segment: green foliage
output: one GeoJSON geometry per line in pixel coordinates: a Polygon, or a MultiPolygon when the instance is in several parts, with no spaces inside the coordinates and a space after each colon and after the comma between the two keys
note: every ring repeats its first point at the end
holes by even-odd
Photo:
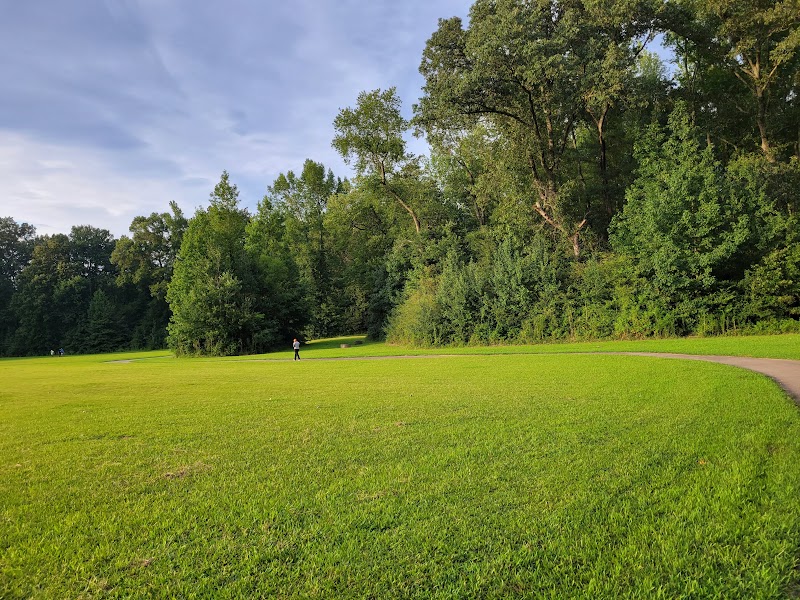
{"type": "Polygon", "coordinates": [[[694,316],[708,306],[712,307],[726,285],[732,260],[752,242],[750,207],[735,201],[732,185],[723,168],[714,158],[712,146],[701,148],[695,131],[690,125],[685,110],[679,106],[670,117],[668,135],[657,126],[651,126],[636,148],[639,166],[637,179],[628,191],[626,206],[613,222],[612,243],[615,249],[633,258],[635,277],[646,279],[653,296],[659,298],[675,315],[680,332],[690,332],[696,321],[694,316]]]}
{"type": "Polygon", "coordinates": [[[354,105],[336,113],[333,146],[355,170],[353,181],[342,181],[312,159],[275,179],[254,216],[238,207],[238,191],[224,171],[205,208],[188,223],[178,208],[133,219],[130,236],[114,241],[107,230],[75,226],[69,236],[35,237],[31,226],[0,219],[0,354],[36,354],[66,344],[72,352],[87,348],[164,346],[168,321],[170,345],[180,354],[259,352],[290,340],[356,332],[422,345],[452,345],[796,330],[799,326],[797,259],[800,174],[799,8],[796,1],[675,0],[476,0],[467,20],[442,19],[426,44],[420,66],[425,85],[411,122],[405,119],[396,88],[360,92],[354,105]],[[648,45],[659,32],[676,53],[671,73],[648,45]],[[407,136],[412,130],[430,143],[429,158],[408,153],[407,136]],[[120,336],[107,342],[111,314],[120,336]]]}
{"type": "Polygon", "coordinates": [[[795,100],[797,80],[798,50],[800,46],[800,6],[794,1],[754,0],[750,2],[739,2],[735,0],[690,0],[669,4],[674,14],[667,22],[684,71],[682,81],[693,104],[705,117],[710,135],[718,134],[720,140],[748,153],[759,146],[762,156],[773,162],[791,147],[798,155],[795,100]]]}
{"type": "Polygon", "coordinates": [[[402,135],[409,126],[400,113],[401,102],[394,87],[384,91],[361,92],[357,99],[357,105],[355,109],[348,108],[341,110],[334,121],[336,135],[332,143],[335,149],[348,161],[353,161],[358,174],[374,173],[382,177],[392,172],[406,160],[405,145],[402,135]]]}
{"type": "Polygon", "coordinates": [[[88,310],[88,317],[81,333],[82,338],[78,344],[72,344],[73,351],[94,354],[114,351],[124,346],[126,341],[121,319],[117,307],[110,297],[102,290],[97,290],[94,294],[88,310]]]}
{"type": "Polygon", "coordinates": [[[30,259],[34,243],[35,228],[31,225],[26,223],[17,223],[12,217],[1,217],[0,222],[0,356],[8,354],[10,350],[11,339],[17,326],[15,314],[11,309],[11,300],[18,283],[18,278],[30,259]]]}
{"type": "Polygon", "coordinates": [[[236,312],[236,308],[249,309],[251,300],[241,294],[241,281],[237,275],[242,272],[244,253],[244,231],[248,216],[237,207],[238,190],[228,182],[226,171],[210,198],[211,205],[207,211],[198,210],[188,225],[167,294],[167,299],[173,314],[168,328],[170,345],[178,355],[196,353],[227,354],[239,352],[243,333],[239,319],[229,324],[226,319],[228,313],[236,312]]]}
{"type": "Polygon", "coordinates": [[[274,207],[266,197],[259,205],[257,214],[247,225],[245,239],[245,249],[248,259],[253,266],[250,282],[254,289],[254,306],[259,324],[253,335],[252,347],[246,350],[252,352],[274,347],[279,344],[288,343],[305,329],[310,311],[308,306],[307,292],[292,249],[292,241],[287,235],[287,222],[283,210],[274,207]]]}
{"type": "MultiPolygon", "coordinates": [[[[108,231],[88,226],[75,226],[68,236],[60,234],[38,238],[35,242],[29,263],[22,270],[16,280],[10,307],[16,320],[16,327],[10,343],[10,353],[16,355],[47,354],[50,350],[65,346],[71,351],[80,351],[92,301],[97,292],[109,293],[114,287],[116,274],[110,259],[115,241],[108,231]]],[[[126,328],[122,326],[118,332],[121,345],[127,340],[126,328]]]]}
{"type": "Polygon", "coordinates": [[[171,213],[151,213],[149,217],[139,216],[134,218],[130,226],[132,237],[122,236],[117,242],[111,256],[111,261],[118,270],[117,285],[126,294],[133,298],[122,306],[127,309],[127,319],[131,324],[132,335],[130,345],[136,348],[163,348],[166,344],[166,328],[171,314],[166,299],[167,291],[184,233],[188,223],[176,202],[170,202],[171,213]]]}
{"type": "Polygon", "coordinates": [[[762,260],[746,273],[740,285],[744,293],[744,306],[740,317],[743,323],[750,322],[754,324],[777,321],[779,330],[785,331],[792,330],[797,331],[800,320],[800,242],[794,242],[789,246],[777,249],[765,256],[762,260]]]}
{"type": "Polygon", "coordinates": [[[480,269],[476,263],[464,264],[455,248],[448,252],[443,263],[436,298],[440,319],[439,328],[441,340],[456,345],[467,344],[472,338],[475,325],[474,315],[480,314],[481,309],[482,291],[485,286],[480,269]]]}
{"type": "Polygon", "coordinates": [[[66,235],[58,234],[53,236],[40,238],[33,249],[30,262],[20,274],[11,304],[11,308],[16,316],[18,324],[11,345],[11,353],[16,355],[43,354],[62,345],[65,330],[70,324],[65,319],[69,307],[64,303],[65,292],[69,281],[73,279],[75,270],[69,260],[69,240],[66,235]]]}
{"type": "Polygon", "coordinates": [[[441,344],[492,344],[507,341],[529,341],[565,337],[563,305],[565,298],[567,259],[562,248],[548,243],[545,238],[536,238],[535,243],[526,247],[512,236],[504,236],[498,231],[497,249],[487,260],[464,262],[460,257],[458,247],[451,245],[441,263],[441,272],[435,273],[429,269],[419,281],[410,285],[404,298],[390,320],[387,337],[389,341],[420,345],[441,344]],[[430,319],[428,323],[417,320],[430,319]]]}
{"type": "Polygon", "coordinates": [[[492,166],[501,156],[502,149],[498,140],[492,136],[485,123],[480,123],[465,131],[432,131],[429,137],[432,147],[430,168],[442,191],[443,199],[453,204],[457,209],[460,219],[478,227],[485,227],[489,222],[495,208],[505,195],[496,184],[496,175],[492,166]]]}
{"type": "Polygon", "coordinates": [[[416,107],[415,123],[436,141],[487,122],[492,133],[503,139],[506,150],[499,172],[514,171],[528,205],[534,208],[541,222],[563,240],[570,243],[576,256],[581,252],[581,240],[591,216],[596,235],[602,235],[617,202],[610,182],[607,135],[610,110],[626,95],[635,58],[633,39],[645,33],[652,18],[650,2],[631,2],[596,5],[592,3],[543,0],[531,2],[477,0],[471,8],[469,24],[465,29],[460,18],[442,19],[426,45],[419,71],[425,76],[424,96],[416,107]],[[600,166],[598,189],[590,189],[583,174],[583,158],[577,150],[577,135],[586,122],[596,138],[591,158],[600,166]],[[597,192],[603,202],[592,204],[592,195],[597,192]]]}
{"type": "Polygon", "coordinates": [[[670,118],[668,133],[652,125],[637,147],[638,177],[629,190],[625,210],[615,219],[612,238],[615,249],[630,257],[632,270],[628,277],[638,283],[640,302],[630,293],[626,304],[631,325],[644,314],[654,334],[669,335],[689,333],[714,334],[744,326],[758,318],[767,318],[765,306],[772,304],[775,319],[789,316],[765,296],[763,306],[751,291],[749,298],[742,298],[737,290],[741,280],[752,290],[758,288],[757,279],[779,276],[767,266],[770,256],[791,256],[795,229],[797,167],[793,165],[775,165],[765,158],[742,156],[724,167],[714,158],[712,146],[700,147],[697,130],[692,127],[684,110],[680,105],[670,118]]]}
{"type": "Polygon", "coordinates": [[[417,170],[416,158],[406,152],[403,136],[410,126],[400,113],[401,102],[396,92],[396,88],[392,87],[385,91],[360,92],[356,108],[341,109],[334,121],[335,135],[332,144],[347,163],[353,162],[359,177],[363,178],[366,185],[372,187],[400,205],[412,219],[415,231],[420,232],[421,224],[418,212],[408,188],[415,188],[413,175],[417,170]]]}
{"type": "Polygon", "coordinates": [[[305,324],[307,309],[304,300],[304,289],[287,237],[287,213],[285,208],[275,208],[267,197],[260,203],[256,214],[252,219],[247,212],[238,208],[238,189],[229,182],[227,173],[223,173],[222,179],[215,189],[207,211],[199,210],[189,224],[167,295],[173,314],[169,327],[169,342],[178,354],[200,354],[223,355],[262,351],[297,337],[305,324]]]}
{"type": "Polygon", "coordinates": [[[407,291],[405,300],[396,308],[387,329],[387,339],[393,343],[402,343],[420,346],[431,346],[441,343],[437,330],[439,317],[434,284],[430,279],[421,279],[414,287],[407,291]]]}
{"type": "Polygon", "coordinates": [[[148,217],[140,216],[134,218],[130,226],[132,237],[122,236],[117,242],[111,256],[112,262],[119,268],[118,284],[122,285],[130,283],[145,287],[154,298],[164,299],[177,255],[180,249],[183,234],[188,224],[182,212],[175,202],[170,202],[172,213],[153,213],[148,217]]]}
{"type": "Polygon", "coordinates": [[[345,331],[341,317],[346,309],[346,296],[341,293],[343,283],[339,271],[342,266],[332,247],[331,232],[325,229],[325,220],[328,198],[344,190],[344,183],[322,165],[311,160],[306,160],[301,175],[297,176],[291,171],[278,177],[268,191],[269,202],[283,212],[284,228],[281,237],[285,238],[288,249],[300,272],[300,279],[305,295],[303,301],[308,313],[305,337],[313,338],[328,337],[345,331]]]}
{"type": "Polygon", "coordinates": [[[296,270],[283,245],[282,234],[283,222],[272,214],[271,205],[265,200],[258,215],[251,223],[248,213],[238,208],[238,189],[229,182],[227,173],[223,173],[221,180],[211,195],[209,209],[199,210],[191,220],[184,237],[166,297],[173,313],[168,329],[170,346],[180,355],[187,354],[227,355],[263,350],[287,340],[302,324],[297,316],[300,311],[295,303],[300,297],[296,270]]]}

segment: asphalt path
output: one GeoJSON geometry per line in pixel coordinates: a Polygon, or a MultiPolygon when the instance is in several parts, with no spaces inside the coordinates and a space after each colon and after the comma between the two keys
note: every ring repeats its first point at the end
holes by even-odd
{"type": "Polygon", "coordinates": [[[701,361],[731,365],[760,373],[773,379],[794,401],[800,405],[800,361],[796,360],[712,355],[696,355],[665,353],[634,352],[603,353],[603,354],[626,355],[701,361]]]}
{"type": "MultiPolygon", "coordinates": [[[[638,356],[671,359],[691,360],[720,363],[750,370],[768,376],[773,380],[800,406],[800,360],[761,358],[714,355],[697,355],[670,353],[638,352],[592,352],[590,353],[575,353],[583,355],[599,354],[603,355],[638,356]]],[[[406,355],[361,357],[313,358],[309,360],[368,360],[422,358],[438,358],[462,356],[477,356],[469,355],[438,354],[438,355],[406,355]]],[[[553,355],[562,353],[548,353],[544,355],[553,355]]],[[[543,354],[524,354],[534,356],[543,354]]]]}
{"type": "MultiPolygon", "coordinates": [[[[591,352],[589,353],[575,353],[582,355],[603,355],[638,356],[669,359],[691,360],[720,363],[750,370],[768,376],[773,380],[800,406],[800,360],[779,359],[713,355],[699,355],[668,353],[640,352],[591,352]]],[[[479,354],[431,354],[429,355],[404,355],[345,357],[311,358],[302,360],[321,361],[368,360],[380,360],[426,358],[450,358],[462,356],[483,356],[479,354]]],[[[244,359],[244,361],[252,361],[256,362],[269,361],[275,359],[244,359]]],[[[553,355],[563,353],[547,353],[545,354],[524,354],[530,356],[553,355]]],[[[115,363],[129,363],[133,360],[108,361],[115,363]]],[[[484,355],[501,356],[498,354],[486,354],[484,355]]],[[[514,354],[518,356],[524,353],[514,354]]]]}

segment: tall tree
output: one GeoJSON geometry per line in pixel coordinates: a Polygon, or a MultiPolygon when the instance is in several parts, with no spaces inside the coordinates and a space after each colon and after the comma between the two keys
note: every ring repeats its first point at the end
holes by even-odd
{"type": "Polygon", "coordinates": [[[255,301],[251,290],[252,270],[245,251],[245,230],[249,217],[246,211],[238,207],[238,188],[230,182],[228,174],[225,170],[210,196],[210,205],[207,210],[199,209],[189,223],[167,292],[172,315],[168,328],[170,344],[178,354],[236,354],[246,351],[259,319],[253,308],[255,301]]]}
{"type": "Polygon", "coordinates": [[[130,226],[131,237],[123,236],[118,240],[112,255],[112,262],[119,269],[118,284],[132,283],[146,286],[153,297],[164,299],[167,288],[180,247],[183,235],[188,223],[179,206],[174,201],[170,203],[171,213],[152,213],[148,216],[136,216],[130,226]]]}
{"type": "Polygon", "coordinates": [[[72,226],[69,236],[70,244],[70,261],[77,267],[79,275],[87,282],[88,296],[89,300],[96,290],[109,285],[114,279],[116,275],[115,269],[111,261],[111,255],[115,246],[115,239],[108,230],[86,225],[72,226]]]}
{"type": "Polygon", "coordinates": [[[285,206],[274,206],[267,196],[258,204],[258,210],[246,227],[245,251],[254,269],[255,301],[254,308],[260,317],[259,328],[254,334],[252,344],[254,349],[265,350],[300,336],[306,325],[310,311],[308,305],[307,282],[302,280],[292,245],[297,240],[289,235],[287,222],[293,219],[287,212],[285,206]]]}
{"type": "Polygon", "coordinates": [[[420,70],[425,78],[424,95],[416,109],[418,122],[429,130],[459,126],[464,116],[491,120],[499,132],[513,142],[519,164],[527,165],[531,187],[534,192],[533,207],[545,222],[571,240],[575,254],[579,253],[579,235],[586,222],[586,206],[569,206],[562,191],[562,164],[568,151],[570,138],[582,110],[584,93],[580,85],[580,74],[583,70],[583,57],[576,51],[580,38],[581,7],[575,2],[556,3],[542,0],[526,3],[504,0],[496,2],[478,0],[471,8],[469,29],[464,30],[460,17],[440,21],[438,28],[426,45],[420,70]]]}
{"type": "Polygon", "coordinates": [[[110,352],[122,348],[128,341],[119,308],[109,296],[102,289],[98,289],[94,294],[88,308],[87,316],[80,341],[80,346],[76,347],[79,352],[92,353],[110,352]]]}
{"type": "Polygon", "coordinates": [[[34,244],[35,228],[27,223],[17,223],[12,217],[2,217],[0,221],[0,355],[8,352],[8,345],[12,334],[16,326],[14,315],[10,308],[11,299],[18,283],[18,277],[30,259],[34,244]]]}
{"type": "Polygon", "coordinates": [[[123,236],[117,241],[111,259],[118,270],[117,283],[120,289],[126,289],[138,297],[138,302],[132,299],[127,304],[131,313],[129,317],[133,331],[133,346],[154,348],[163,346],[170,314],[166,294],[183,236],[188,223],[178,205],[173,200],[170,204],[171,212],[152,213],[148,216],[136,216],[130,226],[131,237],[123,236]]]}
{"type": "Polygon", "coordinates": [[[467,124],[464,128],[431,131],[429,138],[432,147],[431,164],[434,174],[445,196],[451,198],[457,207],[464,211],[479,229],[488,225],[492,212],[498,201],[498,192],[492,172],[492,165],[496,164],[500,149],[496,136],[493,136],[487,123],[478,123],[471,126],[467,124]]]}
{"type": "Polygon", "coordinates": [[[73,351],[81,351],[89,307],[95,292],[112,290],[116,273],[109,259],[115,243],[113,237],[107,230],[85,225],[72,227],[69,235],[58,234],[37,239],[30,262],[20,274],[18,286],[10,304],[20,324],[14,336],[13,349],[15,354],[43,353],[55,346],[69,347],[73,351]]]}
{"type": "Polygon", "coordinates": [[[424,95],[416,108],[415,122],[435,137],[440,129],[464,128],[464,120],[488,121],[507,144],[506,169],[518,172],[522,189],[527,188],[530,205],[546,225],[571,244],[575,256],[580,254],[582,234],[594,219],[594,229],[601,235],[619,203],[611,194],[606,130],[610,112],[625,94],[629,76],[642,43],[633,44],[650,29],[655,2],[630,0],[607,3],[572,0],[563,1],[477,0],[471,8],[469,26],[465,29],[459,17],[439,21],[439,28],[427,42],[419,72],[425,77],[424,95]],[[578,172],[575,133],[587,117],[592,124],[597,140],[597,162],[602,183],[599,202],[578,172]]]}
{"type": "Polygon", "coordinates": [[[330,238],[331,253],[338,272],[337,287],[340,291],[342,311],[339,317],[342,329],[351,332],[367,332],[373,337],[380,337],[383,325],[391,305],[386,296],[386,285],[387,257],[398,239],[405,239],[407,231],[407,218],[404,211],[394,211],[395,204],[386,203],[382,196],[367,187],[355,187],[330,197],[325,217],[325,226],[330,238]]]}
{"type": "Polygon", "coordinates": [[[780,130],[773,122],[774,103],[783,104],[789,100],[798,66],[797,59],[800,46],[800,3],[796,0],[753,0],[746,2],[735,0],[685,0],[672,7],[673,16],[668,24],[678,38],[676,45],[682,54],[694,50],[704,54],[714,67],[724,70],[736,77],[750,94],[752,113],[761,151],[771,162],[776,159],[773,138],[780,130]]]}
{"type": "Polygon", "coordinates": [[[634,88],[633,79],[637,60],[655,34],[655,19],[661,3],[656,0],[585,0],[583,4],[586,10],[585,18],[590,26],[582,29],[586,32],[583,95],[585,112],[596,137],[602,209],[605,213],[602,225],[607,225],[621,206],[621,201],[612,190],[611,175],[609,171],[608,126],[614,112],[621,109],[634,88]]]}
{"type": "Polygon", "coordinates": [[[733,0],[708,0],[707,7],[719,19],[718,36],[734,64],[734,73],[754,96],[756,104],[756,121],[761,141],[761,150],[770,161],[774,158],[772,145],[770,141],[768,112],[771,92],[788,67],[793,64],[800,44],[800,3],[796,0],[754,0],[744,3],[733,0]]]}
{"type": "Polygon", "coordinates": [[[308,299],[310,313],[309,332],[313,337],[324,337],[339,333],[336,315],[339,311],[338,302],[341,297],[333,291],[334,274],[332,268],[328,237],[324,225],[324,220],[328,199],[342,189],[343,183],[321,164],[308,159],[304,163],[302,173],[298,176],[292,171],[280,175],[268,189],[268,197],[273,205],[284,207],[287,216],[285,233],[290,249],[299,268],[308,299]]]}
{"type": "Polygon", "coordinates": [[[702,146],[700,132],[691,123],[685,106],[680,103],[670,117],[668,131],[652,124],[637,145],[638,177],[628,191],[626,207],[614,220],[612,241],[617,251],[632,257],[638,273],[647,283],[647,292],[656,295],[690,325],[702,310],[713,308],[726,298],[718,293],[742,276],[746,267],[737,258],[751,246],[758,244],[758,232],[754,226],[754,197],[745,195],[737,195],[729,177],[714,156],[713,146],[702,146]]]}
{"type": "Polygon", "coordinates": [[[16,317],[18,324],[11,346],[11,353],[18,355],[41,354],[66,344],[68,333],[78,325],[82,307],[82,293],[74,293],[80,280],[79,267],[70,260],[70,239],[62,233],[37,239],[29,264],[19,275],[17,288],[12,298],[11,307],[16,317]]]}
{"type": "Polygon", "coordinates": [[[409,123],[401,116],[401,103],[394,87],[384,91],[360,92],[356,108],[343,108],[334,120],[335,136],[332,144],[349,165],[353,161],[357,173],[366,183],[375,185],[400,205],[412,219],[416,233],[420,234],[421,222],[418,209],[413,204],[413,190],[418,169],[418,159],[407,152],[403,136],[409,129],[409,123]]]}

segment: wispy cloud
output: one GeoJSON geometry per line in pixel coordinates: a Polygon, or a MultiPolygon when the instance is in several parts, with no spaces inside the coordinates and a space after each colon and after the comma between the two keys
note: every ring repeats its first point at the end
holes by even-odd
{"type": "Polygon", "coordinates": [[[330,146],[333,119],[340,108],[352,105],[360,91],[397,85],[408,115],[422,83],[417,71],[424,43],[437,26],[437,18],[468,13],[469,2],[445,0],[395,2],[388,0],[300,1],[291,3],[250,0],[199,3],[192,0],[84,0],[77,3],[41,0],[10,3],[0,24],[0,76],[7,84],[0,98],[0,215],[35,223],[42,233],[66,231],[73,225],[89,223],[123,235],[134,216],[164,210],[173,198],[189,213],[205,202],[223,168],[240,187],[243,203],[252,209],[278,173],[300,168],[306,156],[322,162],[344,177],[350,173],[330,146]]]}

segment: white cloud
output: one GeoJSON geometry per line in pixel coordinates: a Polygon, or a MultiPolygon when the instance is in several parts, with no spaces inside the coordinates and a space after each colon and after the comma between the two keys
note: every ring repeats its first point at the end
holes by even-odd
{"type": "MultiPolygon", "coordinates": [[[[0,195],[3,215],[34,224],[40,234],[68,232],[71,226],[85,224],[106,228],[117,236],[126,233],[133,216],[168,210],[169,200],[185,195],[187,187],[185,182],[129,175],[119,171],[105,152],[36,141],[19,134],[7,133],[0,137],[0,173],[5,174],[0,180],[0,195]]],[[[189,184],[190,189],[204,187],[200,181],[189,184]]]]}
{"type": "Polygon", "coordinates": [[[206,201],[223,168],[240,187],[242,204],[252,209],[279,172],[301,169],[305,157],[320,161],[343,178],[351,173],[331,147],[332,123],[340,108],[353,105],[360,91],[397,85],[408,116],[422,84],[417,69],[424,43],[436,27],[436,18],[468,13],[469,3],[458,0],[358,1],[299,0],[294,3],[233,0],[223,3],[176,0],[86,0],[78,12],[57,0],[42,0],[44,6],[20,5],[0,27],[0,47],[7,59],[0,64],[0,78],[16,82],[0,100],[0,215],[36,224],[40,233],[67,232],[72,225],[91,224],[123,235],[134,216],[167,210],[169,200],[176,200],[188,214],[206,201]]]}

